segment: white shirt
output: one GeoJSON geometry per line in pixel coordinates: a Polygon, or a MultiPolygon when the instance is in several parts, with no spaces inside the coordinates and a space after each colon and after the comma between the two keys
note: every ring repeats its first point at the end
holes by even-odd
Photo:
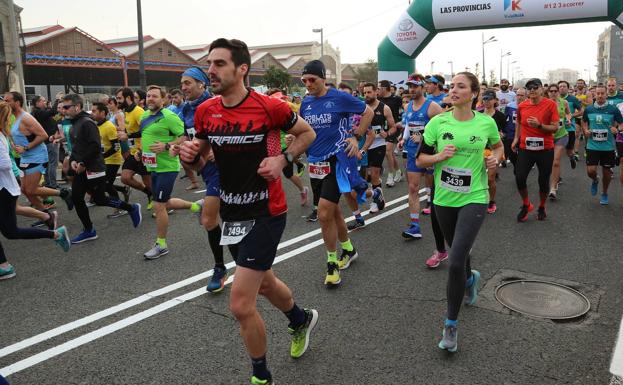
{"type": "Polygon", "coordinates": [[[22,193],[13,172],[12,163],[9,152],[8,141],[6,137],[0,132],[0,190],[5,189],[13,196],[18,196],[22,193]]]}
{"type": "Polygon", "coordinates": [[[496,94],[497,98],[499,101],[499,111],[504,112],[506,106],[510,103],[516,102],[516,96],[515,92],[509,90],[505,92],[501,91],[497,91],[496,94]]]}

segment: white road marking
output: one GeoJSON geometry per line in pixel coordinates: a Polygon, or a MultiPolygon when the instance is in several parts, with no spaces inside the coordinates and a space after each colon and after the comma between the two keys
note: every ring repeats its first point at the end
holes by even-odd
{"type": "Polygon", "coordinates": [[[614,375],[619,376],[623,376],[623,320],[622,320],[618,335],[617,341],[611,363],[610,368],[610,372],[614,375]]]}
{"type": "MultiPolygon", "coordinates": [[[[0,374],[5,377],[31,367],[45,361],[83,345],[115,332],[179,305],[185,302],[198,297],[208,292],[203,287],[179,296],[114,323],[93,331],[54,347],[19,361],[15,363],[0,369],[0,374]]],[[[294,257],[323,244],[323,240],[319,239],[315,241],[300,247],[275,258],[273,265],[294,257]]],[[[403,204],[388,211],[386,211],[369,219],[368,222],[372,223],[399,212],[408,207],[408,204],[403,204]]],[[[233,280],[234,275],[231,275],[224,284],[229,285],[233,280]]]]}

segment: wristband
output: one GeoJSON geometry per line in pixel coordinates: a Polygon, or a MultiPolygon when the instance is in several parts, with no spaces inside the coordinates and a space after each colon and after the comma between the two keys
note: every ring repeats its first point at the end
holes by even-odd
{"type": "Polygon", "coordinates": [[[195,158],[194,158],[192,162],[186,163],[189,164],[196,164],[200,159],[200,154],[197,154],[195,158]]]}

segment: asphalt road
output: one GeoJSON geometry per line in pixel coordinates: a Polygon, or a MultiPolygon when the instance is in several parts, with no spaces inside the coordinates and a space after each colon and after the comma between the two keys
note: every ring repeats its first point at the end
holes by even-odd
{"type": "MultiPolygon", "coordinates": [[[[344,274],[340,288],[324,288],[325,256],[317,230],[320,225],[303,220],[310,208],[301,208],[291,183],[285,182],[291,209],[282,242],[308,235],[281,248],[275,271],[293,290],[298,305],[317,308],[321,317],[307,354],[297,361],[290,359],[286,317],[262,299],[257,303],[266,322],[269,340],[268,364],[278,384],[298,385],[321,384],[540,384],[606,385],[612,376],[608,371],[621,317],[623,264],[617,238],[623,206],[623,193],[618,181],[612,183],[609,206],[601,208],[596,197],[591,197],[583,163],[574,171],[565,160],[558,201],[550,203],[546,222],[537,222],[533,213],[527,223],[518,224],[515,219],[519,204],[511,169],[501,169],[497,200],[499,211],[487,218],[473,249],[473,265],[483,276],[483,294],[475,307],[461,309],[458,354],[449,354],[437,348],[446,307],[445,294],[447,265],[431,271],[423,264],[435,247],[428,217],[422,218],[423,240],[406,242],[400,234],[408,221],[405,181],[385,191],[387,201],[397,200],[351,237],[361,256],[344,274]],[[583,319],[564,323],[534,319],[503,309],[491,295],[496,285],[508,278],[536,277],[569,284],[583,292],[591,301],[592,309],[583,319]]],[[[3,328],[0,350],[0,370],[13,385],[52,384],[247,384],[251,366],[239,336],[237,323],[228,311],[229,286],[221,295],[206,294],[204,290],[212,260],[205,233],[190,212],[177,212],[170,216],[169,255],[155,261],[145,261],[141,255],[154,244],[155,222],[146,214],[142,227],[133,230],[129,218],[107,219],[108,208],[90,208],[100,239],[73,247],[67,255],[47,240],[2,241],[11,262],[16,266],[17,278],[0,283],[0,322],[3,328]]],[[[75,236],[80,228],[75,212],[67,212],[58,201],[61,220],[75,236]]],[[[177,183],[174,195],[193,201],[202,195],[184,191],[186,180],[177,183]]],[[[536,177],[532,174],[529,184],[532,196],[536,198],[536,177]]],[[[132,198],[144,203],[144,196],[135,192],[132,198]]],[[[31,221],[19,219],[23,226],[31,221]]],[[[232,259],[226,251],[226,263],[232,259]]]]}

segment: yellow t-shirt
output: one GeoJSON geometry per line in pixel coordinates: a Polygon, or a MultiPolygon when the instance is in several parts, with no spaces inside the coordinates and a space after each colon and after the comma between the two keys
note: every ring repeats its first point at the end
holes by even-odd
{"type": "MultiPolygon", "coordinates": [[[[140,131],[140,123],[141,117],[144,112],[143,108],[137,105],[129,112],[124,112],[125,118],[126,133],[129,135],[140,131]]],[[[134,155],[139,151],[141,143],[141,138],[128,138],[128,144],[130,147],[131,154],[134,155]]]]}
{"type": "MultiPolygon", "coordinates": [[[[112,140],[118,139],[117,131],[115,126],[110,121],[106,120],[104,123],[98,126],[101,138],[102,152],[104,153],[110,150],[112,146],[111,141],[112,140]]],[[[117,165],[121,165],[123,163],[123,159],[121,153],[118,143],[115,143],[116,151],[114,154],[104,159],[105,164],[117,165]]]]}

